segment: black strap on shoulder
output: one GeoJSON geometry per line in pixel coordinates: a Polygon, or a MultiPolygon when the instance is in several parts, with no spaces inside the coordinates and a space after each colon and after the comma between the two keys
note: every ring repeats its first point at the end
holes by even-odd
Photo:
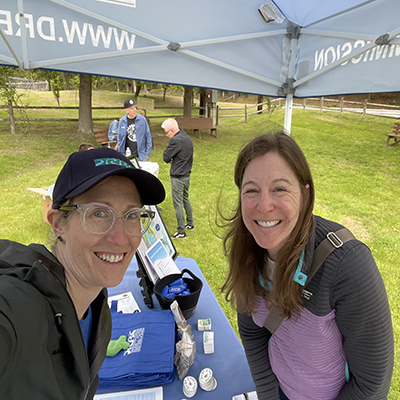
{"type": "MultiPolygon", "coordinates": [[[[344,243],[355,238],[351,232],[347,228],[343,228],[335,232],[329,232],[326,237],[319,245],[315,251],[312,265],[308,274],[306,285],[310,282],[324,262],[327,257],[336,249],[342,247],[344,243]]],[[[282,310],[280,306],[276,305],[271,310],[263,326],[268,329],[273,334],[279,327],[283,319],[281,316],[282,310]]]]}
{"type": "Polygon", "coordinates": [[[329,232],[326,237],[319,245],[315,251],[313,261],[308,277],[306,284],[307,285],[315,275],[324,262],[327,257],[336,249],[342,247],[344,243],[355,238],[354,236],[346,227],[335,232],[329,232]]]}

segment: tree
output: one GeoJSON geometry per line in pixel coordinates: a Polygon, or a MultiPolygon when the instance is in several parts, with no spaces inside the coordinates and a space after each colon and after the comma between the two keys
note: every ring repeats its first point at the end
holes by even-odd
{"type": "Polygon", "coordinates": [[[261,104],[263,101],[263,97],[262,95],[258,95],[257,100],[258,105],[257,107],[257,111],[260,113],[262,113],[263,105],[261,104]]]}
{"type": "Polygon", "coordinates": [[[60,105],[60,90],[64,89],[63,73],[57,71],[45,70],[31,70],[31,77],[35,80],[48,81],[50,88],[48,89],[53,92],[54,96],[57,101],[59,107],[60,105]]]}
{"type": "Polygon", "coordinates": [[[273,112],[277,106],[276,104],[272,102],[270,97],[267,97],[267,105],[269,117],[270,118],[273,112]]]}
{"type": "Polygon", "coordinates": [[[135,81],[135,98],[136,100],[139,96],[139,94],[141,90],[145,85],[145,82],[143,81],[135,81]]]}
{"type": "Polygon", "coordinates": [[[0,67],[0,99],[3,99],[7,103],[8,107],[8,111],[10,122],[10,130],[11,134],[15,134],[16,130],[15,123],[14,111],[14,107],[17,107],[22,116],[26,119],[26,114],[21,107],[19,109],[19,103],[21,96],[17,91],[16,87],[10,82],[10,78],[16,75],[20,71],[15,68],[11,67],[0,67]]]}
{"type": "Polygon", "coordinates": [[[184,117],[191,117],[192,108],[193,98],[193,88],[191,87],[186,87],[185,85],[184,90],[184,117]]]}
{"type": "Polygon", "coordinates": [[[64,84],[59,73],[55,71],[50,71],[50,75],[49,80],[51,88],[51,89],[57,101],[59,108],[60,106],[60,90],[62,90],[64,84]]]}
{"type": "Polygon", "coordinates": [[[200,98],[199,105],[200,109],[199,110],[199,115],[205,116],[206,112],[205,108],[206,106],[206,90],[202,88],[200,89],[199,90],[200,98]]]}
{"type": "Polygon", "coordinates": [[[167,89],[168,87],[168,85],[164,84],[162,84],[163,92],[163,103],[165,103],[167,89]]]}
{"type": "Polygon", "coordinates": [[[92,117],[92,76],[80,74],[79,77],[79,113],[78,132],[81,136],[93,134],[92,117]]]}
{"type": "Polygon", "coordinates": [[[52,91],[57,101],[59,108],[60,106],[60,96],[61,82],[58,78],[58,75],[56,78],[51,80],[50,82],[52,91]]]}

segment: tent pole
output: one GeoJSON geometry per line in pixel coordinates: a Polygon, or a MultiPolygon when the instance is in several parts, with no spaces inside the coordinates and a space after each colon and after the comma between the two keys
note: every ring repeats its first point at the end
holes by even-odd
{"type": "Polygon", "coordinates": [[[27,39],[27,31],[24,11],[23,10],[23,0],[18,0],[18,15],[19,19],[18,21],[20,25],[21,33],[21,47],[22,51],[23,67],[25,69],[29,69],[30,67],[28,52],[27,39]]]}
{"type": "MultiPolygon", "coordinates": [[[[2,28],[0,26],[0,36],[4,41],[9,50],[14,58],[15,62],[18,64],[19,68],[23,69],[23,66],[21,61],[17,55],[13,48],[7,39],[7,38],[4,33],[2,28]]],[[[12,58],[0,56],[0,61],[3,61],[7,63],[11,64],[13,63],[13,59],[12,58]]]]}
{"type": "Polygon", "coordinates": [[[289,93],[286,96],[285,113],[284,126],[284,130],[290,137],[291,131],[292,111],[293,103],[293,94],[289,93]]]}
{"type": "Polygon", "coordinates": [[[287,28],[287,34],[289,41],[288,68],[287,79],[285,83],[283,92],[286,94],[285,115],[284,126],[284,130],[290,137],[291,131],[292,112],[293,102],[293,96],[295,91],[293,88],[293,84],[295,81],[295,70],[296,62],[298,58],[298,44],[300,33],[300,27],[289,24],[287,28]]]}

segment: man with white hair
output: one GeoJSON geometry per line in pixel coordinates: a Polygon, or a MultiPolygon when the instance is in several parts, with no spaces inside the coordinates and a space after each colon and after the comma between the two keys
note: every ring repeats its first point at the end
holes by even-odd
{"type": "Polygon", "coordinates": [[[167,163],[171,163],[170,173],[172,197],[177,219],[177,232],[170,237],[176,239],[186,237],[186,229],[194,230],[192,207],[189,198],[190,177],[193,161],[193,144],[191,139],[183,129],[180,129],[176,120],[170,118],[164,121],[161,126],[170,140],[168,145],[163,154],[163,160],[167,163]],[[186,225],[185,222],[184,208],[186,215],[186,225]]]}

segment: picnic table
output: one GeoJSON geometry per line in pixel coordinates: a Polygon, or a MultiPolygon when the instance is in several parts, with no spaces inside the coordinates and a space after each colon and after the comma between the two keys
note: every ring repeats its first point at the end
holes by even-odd
{"type": "Polygon", "coordinates": [[[93,130],[95,137],[96,141],[100,146],[112,148],[116,150],[117,145],[117,141],[110,141],[108,138],[108,128],[98,128],[100,129],[95,129],[93,130]]]}
{"type": "Polygon", "coordinates": [[[193,130],[195,134],[197,134],[200,140],[201,138],[201,130],[210,130],[210,134],[218,138],[217,134],[217,130],[214,126],[212,118],[200,117],[175,117],[180,129],[189,130],[193,130]]]}

